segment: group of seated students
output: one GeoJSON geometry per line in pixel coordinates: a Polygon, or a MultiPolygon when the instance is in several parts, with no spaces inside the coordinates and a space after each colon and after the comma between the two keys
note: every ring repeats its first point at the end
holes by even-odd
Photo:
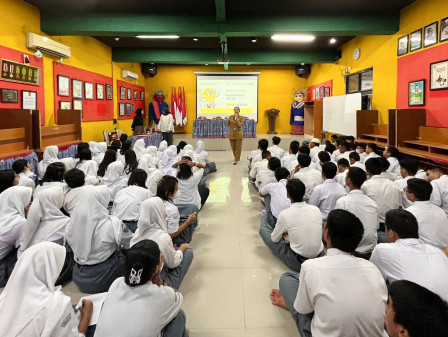
{"type": "Polygon", "coordinates": [[[0,296],[0,336],[154,336],[188,336],[185,326],[185,316],[181,309],[183,298],[178,290],[193,260],[193,252],[190,243],[197,224],[198,213],[208,198],[209,190],[206,186],[206,175],[216,171],[216,165],[210,162],[202,141],[198,141],[195,149],[183,141],[177,146],[168,146],[164,140],[158,147],[146,145],[141,137],[134,143],[125,136],[108,147],[106,143],[79,143],[75,158],[58,159],[58,146],[46,146],[36,173],[24,158],[14,162],[11,170],[0,171],[0,287],[5,287],[0,296]],[[93,302],[85,299],[79,309],[80,319],[75,314],[68,296],[63,294],[59,286],[71,280],[85,294],[107,293],[97,326],[88,328],[93,309],[93,302]]]}
{"type": "Polygon", "coordinates": [[[288,154],[279,147],[280,137],[274,136],[272,148],[266,138],[258,141],[258,148],[249,154],[249,178],[256,188],[265,207],[261,215],[260,236],[275,256],[293,271],[282,276],[279,281],[279,289],[273,289],[270,295],[272,303],[290,312],[302,337],[313,336],[384,336],[384,328],[391,337],[405,336],[414,337],[448,337],[448,177],[440,167],[434,167],[424,171],[420,169],[418,160],[410,158],[399,159],[400,154],[397,148],[388,145],[380,157],[376,144],[356,144],[353,137],[336,137],[322,145],[319,139],[305,140],[302,145],[295,140],[290,143],[288,154]]]}

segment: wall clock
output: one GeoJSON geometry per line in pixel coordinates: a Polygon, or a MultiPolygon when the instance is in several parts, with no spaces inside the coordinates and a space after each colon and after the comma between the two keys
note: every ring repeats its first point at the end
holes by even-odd
{"type": "Polygon", "coordinates": [[[356,60],[358,60],[360,56],[360,52],[359,48],[356,48],[353,53],[353,58],[356,60]]]}

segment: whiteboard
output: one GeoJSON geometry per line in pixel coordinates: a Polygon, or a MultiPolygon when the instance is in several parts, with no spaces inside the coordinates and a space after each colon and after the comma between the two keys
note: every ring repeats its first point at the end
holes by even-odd
{"type": "Polygon", "coordinates": [[[340,96],[326,97],[323,100],[323,131],[338,134],[356,136],[356,111],[361,109],[361,93],[356,93],[354,94],[344,95],[340,96]]]}

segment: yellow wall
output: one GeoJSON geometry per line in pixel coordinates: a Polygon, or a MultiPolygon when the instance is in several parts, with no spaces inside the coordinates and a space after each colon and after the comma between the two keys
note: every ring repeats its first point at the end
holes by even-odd
{"type": "MultiPolygon", "coordinates": [[[[62,37],[53,36],[49,38],[71,47],[72,57],[64,60],[65,64],[113,78],[114,87],[114,118],[117,118],[116,79],[125,80],[121,78],[121,70],[125,69],[133,71],[139,75],[139,80],[130,82],[144,86],[145,82],[140,69],[140,64],[118,64],[112,62],[111,48],[96,39],[89,37],[62,37]]],[[[42,35],[46,35],[40,29],[40,13],[37,8],[21,0],[2,0],[2,8],[0,12],[0,42],[2,46],[29,53],[35,52],[26,48],[26,32],[33,32],[42,35]]],[[[44,68],[45,102],[45,125],[54,125],[54,94],[53,71],[53,62],[56,58],[45,55],[43,56],[44,68]]],[[[83,123],[83,140],[88,141],[92,140],[99,141],[103,139],[102,130],[113,131],[114,126],[112,121],[88,122],[83,123]]],[[[132,120],[125,120],[118,123],[117,127],[130,135],[132,120]]]]}
{"type": "Polygon", "coordinates": [[[333,79],[333,95],[345,95],[345,87],[344,76],[346,67],[351,67],[350,74],[373,66],[373,86],[372,109],[380,111],[380,123],[387,123],[388,109],[396,108],[397,84],[397,43],[398,38],[425,26],[448,16],[448,0],[417,0],[416,2],[408,6],[401,11],[400,24],[400,31],[393,35],[387,36],[358,36],[342,46],[342,57],[337,64],[313,64],[308,81],[309,86],[333,79]],[[360,57],[357,61],[353,59],[353,52],[355,48],[360,48],[360,57]]]}
{"type": "MultiPolygon", "coordinates": [[[[259,81],[259,99],[258,103],[259,119],[257,126],[257,133],[265,133],[269,130],[267,117],[263,111],[273,108],[279,109],[280,113],[277,120],[276,129],[278,133],[288,133],[292,130],[289,123],[290,117],[290,107],[293,97],[293,89],[301,89],[307,86],[307,80],[297,77],[293,66],[276,67],[260,66],[230,66],[230,72],[260,72],[259,81]]],[[[196,117],[196,77],[194,72],[219,72],[228,73],[223,71],[223,66],[158,66],[158,73],[155,77],[146,79],[146,92],[148,93],[153,89],[164,90],[166,97],[166,102],[171,106],[171,87],[184,86],[187,104],[187,114],[188,122],[185,128],[185,133],[192,133],[193,121],[196,117]]]]}

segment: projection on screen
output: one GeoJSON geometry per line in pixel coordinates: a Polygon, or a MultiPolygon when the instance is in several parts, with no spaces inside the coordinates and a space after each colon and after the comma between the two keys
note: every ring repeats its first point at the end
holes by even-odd
{"type": "Polygon", "coordinates": [[[197,78],[197,118],[203,117],[207,119],[212,119],[216,117],[226,118],[233,114],[233,110],[235,106],[240,106],[240,115],[258,121],[258,73],[251,75],[208,75],[196,74],[197,78]]]}

